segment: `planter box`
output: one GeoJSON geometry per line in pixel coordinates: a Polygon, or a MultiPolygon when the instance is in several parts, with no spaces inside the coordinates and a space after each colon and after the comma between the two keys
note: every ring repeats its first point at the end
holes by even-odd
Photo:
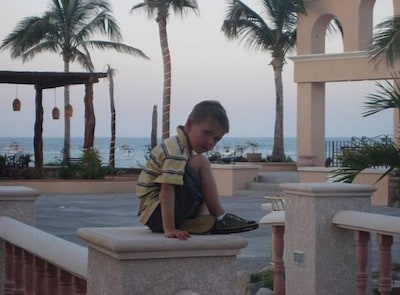
{"type": "Polygon", "coordinates": [[[212,164],[212,171],[215,178],[219,195],[224,196],[233,196],[236,190],[243,189],[246,187],[247,183],[256,181],[257,176],[259,171],[259,165],[233,164],[212,164]]]}
{"type": "Polygon", "coordinates": [[[262,158],[262,154],[260,153],[248,153],[247,152],[246,157],[249,163],[250,162],[261,162],[262,158]]]}
{"type": "Polygon", "coordinates": [[[260,163],[260,170],[263,171],[297,171],[297,163],[295,162],[263,162],[265,163],[260,163]]]}

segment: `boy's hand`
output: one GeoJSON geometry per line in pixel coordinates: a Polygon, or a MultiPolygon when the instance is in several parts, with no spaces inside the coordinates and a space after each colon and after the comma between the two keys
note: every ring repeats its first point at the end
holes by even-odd
{"type": "Polygon", "coordinates": [[[166,237],[171,238],[177,238],[181,240],[188,240],[186,239],[190,238],[190,234],[188,232],[176,229],[175,230],[165,231],[164,234],[166,237]]]}

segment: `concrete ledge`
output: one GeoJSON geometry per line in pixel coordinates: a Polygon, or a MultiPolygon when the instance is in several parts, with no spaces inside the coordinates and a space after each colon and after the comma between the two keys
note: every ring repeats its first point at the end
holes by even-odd
{"type": "Polygon", "coordinates": [[[87,258],[88,252],[86,248],[47,233],[36,228],[25,224],[9,217],[4,216],[0,216],[0,234],[1,238],[17,246],[22,248],[36,256],[41,258],[75,275],[85,279],[87,278],[87,258]]]}
{"type": "Polygon", "coordinates": [[[6,187],[7,186],[24,186],[38,191],[41,193],[72,194],[110,193],[126,193],[135,192],[135,189],[137,177],[115,177],[113,178],[109,178],[92,180],[80,179],[73,179],[69,180],[65,179],[48,179],[26,180],[8,180],[0,181],[0,186],[6,187]]]}
{"type": "Polygon", "coordinates": [[[122,260],[129,259],[147,259],[181,257],[230,256],[239,254],[241,248],[246,247],[248,242],[242,237],[230,235],[192,235],[190,239],[185,241],[167,238],[162,234],[153,233],[145,227],[108,227],[104,228],[82,228],[78,229],[77,234],[85,243],[103,253],[122,260]]]}
{"type": "Polygon", "coordinates": [[[22,186],[2,186],[0,183],[0,200],[3,201],[10,201],[8,200],[17,201],[32,201],[36,200],[40,193],[37,190],[30,188],[22,186]]]}
{"type": "Polygon", "coordinates": [[[35,200],[39,197],[40,193],[37,190],[19,185],[2,186],[0,183],[0,216],[8,216],[18,220],[24,223],[31,225],[35,224],[35,200]]]}
{"type": "Polygon", "coordinates": [[[247,245],[247,241],[239,236],[229,235],[206,235],[202,236],[194,235],[188,240],[169,239],[162,234],[151,233],[146,227],[119,227],[115,228],[78,228],[78,235],[89,245],[88,266],[88,279],[87,295],[129,295],[133,292],[137,294],[156,295],[167,295],[176,294],[183,290],[190,290],[192,294],[217,295],[239,295],[239,291],[237,279],[236,257],[240,250],[247,245]]]}

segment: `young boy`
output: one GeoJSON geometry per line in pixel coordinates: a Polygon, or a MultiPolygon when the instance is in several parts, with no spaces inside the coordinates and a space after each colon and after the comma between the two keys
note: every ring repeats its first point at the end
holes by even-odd
{"type": "Polygon", "coordinates": [[[207,157],[203,153],[210,151],[216,144],[229,130],[229,121],[224,108],[218,101],[206,100],[197,104],[188,117],[184,126],[178,126],[177,135],[166,139],[152,150],[144,168],[138,177],[136,192],[140,199],[139,204],[139,220],[154,232],[163,232],[166,237],[185,240],[192,234],[201,234],[212,233],[219,234],[234,233],[258,229],[258,224],[253,221],[248,221],[233,214],[225,212],[220,202],[215,181],[211,169],[211,165],[207,157]]]}

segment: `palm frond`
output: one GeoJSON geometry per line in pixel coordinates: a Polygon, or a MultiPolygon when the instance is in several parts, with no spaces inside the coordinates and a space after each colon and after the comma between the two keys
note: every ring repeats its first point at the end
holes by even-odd
{"type": "Polygon", "coordinates": [[[137,10],[141,10],[146,12],[149,18],[158,17],[161,13],[167,20],[168,16],[168,12],[170,9],[176,14],[182,15],[182,16],[186,15],[189,11],[193,12],[198,15],[199,9],[198,4],[196,0],[171,0],[167,1],[149,0],[145,0],[141,3],[134,5],[130,10],[130,14],[137,10]]]}
{"type": "Polygon", "coordinates": [[[27,17],[18,23],[16,28],[9,34],[6,37],[1,44],[0,49],[11,49],[11,57],[13,58],[20,57],[23,53],[25,51],[31,47],[35,46],[39,43],[45,38],[48,31],[49,24],[48,23],[48,19],[45,19],[37,17],[27,17]]]}
{"type": "Polygon", "coordinates": [[[86,70],[90,72],[93,72],[95,69],[89,52],[86,47],[84,47],[84,51],[82,51],[76,48],[73,51],[73,55],[72,53],[73,59],[70,61],[74,62],[76,62],[79,64],[86,70]]]}
{"type": "Polygon", "coordinates": [[[398,77],[394,77],[394,84],[390,81],[386,80],[383,82],[377,82],[376,85],[378,89],[376,93],[371,94],[367,95],[367,100],[364,104],[364,108],[367,110],[363,112],[363,117],[366,117],[375,114],[384,110],[389,109],[395,108],[400,109],[400,82],[398,77]]]}
{"type": "Polygon", "coordinates": [[[26,50],[20,55],[23,61],[24,62],[32,59],[36,54],[43,53],[47,51],[53,52],[56,53],[60,51],[60,50],[57,43],[52,41],[48,41],[46,40],[26,50]]]}
{"type": "Polygon", "coordinates": [[[91,46],[90,47],[104,50],[105,49],[112,49],[120,53],[124,53],[139,57],[141,57],[148,60],[150,59],[143,51],[134,47],[119,43],[115,42],[98,40],[90,40],[83,43],[87,46],[91,46]]]}
{"type": "Polygon", "coordinates": [[[78,0],[51,0],[51,4],[48,11],[45,11],[41,17],[27,17],[17,24],[17,26],[2,42],[0,49],[11,49],[11,58],[17,58],[21,57],[24,61],[32,59],[35,55],[47,51],[58,52],[65,57],[68,57],[68,62],[77,61],[87,69],[93,70],[93,64],[87,46],[100,49],[112,49],[121,53],[125,53],[148,59],[148,57],[139,49],[120,43],[122,37],[119,26],[116,20],[112,15],[111,4],[106,0],[94,0],[90,1],[78,0]],[[106,36],[110,41],[89,41],[93,36],[98,34],[106,36]]]}
{"type": "Polygon", "coordinates": [[[333,171],[332,179],[337,182],[352,182],[357,175],[366,168],[377,167],[386,167],[386,170],[383,174],[377,181],[378,181],[392,171],[400,168],[400,149],[395,143],[391,142],[391,143],[365,144],[358,148],[347,152],[343,157],[343,167],[337,169],[333,171]]]}
{"type": "Polygon", "coordinates": [[[86,23],[77,34],[78,35],[85,39],[89,36],[96,35],[94,34],[99,33],[105,35],[111,40],[118,42],[122,41],[122,37],[118,23],[116,21],[108,12],[102,11],[96,15],[93,19],[86,23]]]}
{"type": "Polygon", "coordinates": [[[279,56],[284,58],[285,54],[295,48],[297,33],[297,21],[298,15],[306,13],[303,1],[291,0],[260,0],[262,10],[259,14],[243,2],[239,0],[234,0],[228,4],[224,21],[221,30],[228,39],[236,39],[248,48],[266,51],[271,51],[272,56],[279,56]]]}
{"type": "Polygon", "coordinates": [[[199,10],[199,8],[196,0],[178,0],[176,1],[171,1],[171,3],[170,5],[174,12],[174,14],[179,14],[183,16],[187,14],[190,11],[195,12],[193,13],[198,14],[199,10]]]}
{"type": "Polygon", "coordinates": [[[344,34],[343,27],[340,21],[337,17],[334,17],[330,22],[327,27],[327,33],[331,34],[335,34],[339,31],[342,37],[343,37],[344,34]]]}
{"type": "Polygon", "coordinates": [[[238,39],[240,43],[243,43],[246,47],[258,50],[268,50],[273,43],[274,38],[273,35],[273,31],[261,16],[241,1],[233,1],[229,6],[226,14],[226,18],[223,23],[221,30],[228,39],[238,39]]]}
{"type": "Polygon", "coordinates": [[[384,62],[390,67],[394,67],[395,63],[400,59],[400,15],[396,15],[398,16],[391,17],[378,24],[375,28],[376,32],[374,33],[372,43],[369,50],[370,61],[377,64],[384,62]]]}

